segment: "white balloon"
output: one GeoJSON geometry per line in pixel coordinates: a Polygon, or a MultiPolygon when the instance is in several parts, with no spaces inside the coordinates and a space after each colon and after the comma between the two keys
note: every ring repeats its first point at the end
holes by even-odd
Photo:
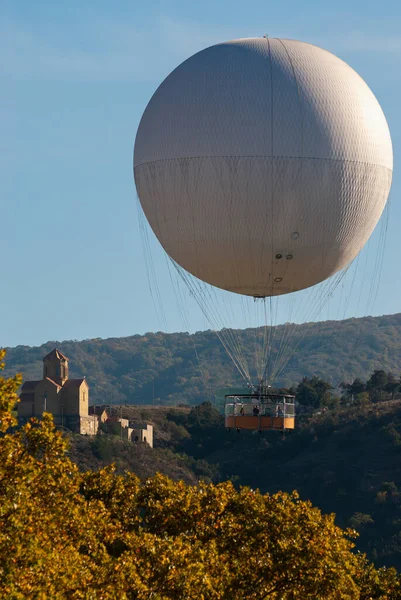
{"type": "Polygon", "coordinates": [[[144,213],[166,252],[182,267],[200,279],[220,288],[252,296],[280,295],[309,287],[329,277],[352,261],[366,243],[378,221],[388,198],[392,175],[392,145],[387,123],[379,104],[367,85],[354,70],[336,56],[316,46],[292,40],[258,38],[236,40],[207,48],[185,61],[166,78],[152,97],[143,115],[136,137],[134,157],[135,182],[144,213]]]}

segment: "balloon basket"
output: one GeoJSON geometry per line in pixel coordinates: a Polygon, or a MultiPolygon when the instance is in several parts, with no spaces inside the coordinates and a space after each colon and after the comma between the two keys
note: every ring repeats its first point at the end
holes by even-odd
{"type": "Polygon", "coordinates": [[[260,431],[258,432],[274,430],[279,431],[295,429],[295,397],[287,394],[267,394],[229,395],[225,395],[225,425],[226,429],[260,431]]]}

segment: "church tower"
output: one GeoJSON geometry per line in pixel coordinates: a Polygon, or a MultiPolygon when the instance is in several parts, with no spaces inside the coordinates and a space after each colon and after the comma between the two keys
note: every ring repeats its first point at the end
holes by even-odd
{"type": "Polygon", "coordinates": [[[59,350],[55,349],[43,358],[43,378],[49,378],[60,386],[63,386],[68,379],[68,358],[62,354],[59,350]]]}

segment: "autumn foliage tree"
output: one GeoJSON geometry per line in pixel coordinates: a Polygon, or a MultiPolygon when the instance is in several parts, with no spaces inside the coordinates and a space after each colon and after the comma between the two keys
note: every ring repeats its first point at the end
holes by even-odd
{"type": "Polygon", "coordinates": [[[66,454],[66,442],[61,433],[55,430],[51,416],[47,414],[17,430],[12,412],[21,378],[0,379],[0,597],[18,600],[26,598],[118,599],[265,599],[281,600],[310,599],[395,599],[401,597],[399,577],[393,569],[376,569],[362,554],[353,554],[352,531],[344,531],[335,525],[333,515],[325,516],[308,502],[300,500],[297,493],[268,495],[246,488],[237,491],[230,482],[216,485],[201,483],[197,486],[176,483],[160,475],[142,482],[134,474],[116,475],[111,466],[96,472],[80,473],[66,454]]]}

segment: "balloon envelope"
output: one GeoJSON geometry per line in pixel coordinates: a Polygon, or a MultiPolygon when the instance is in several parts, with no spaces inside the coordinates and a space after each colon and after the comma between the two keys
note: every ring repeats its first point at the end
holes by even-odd
{"type": "Polygon", "coordinates": [[[252,296],[280,295],[309,287],[331,276],[355,258],[373,231],[388,198],[392,174],[392,144],[386,120],[374,95],[355,71],[336,56],[316,46],[293,40],[256,38],[236,40],[207,48],[185,61],[167,77],[154,94],[142,117],[135,142],[134,171],[139,199],[149,223],[167,253],[182,267],[200,279],[220,288],[252,296]]]}

